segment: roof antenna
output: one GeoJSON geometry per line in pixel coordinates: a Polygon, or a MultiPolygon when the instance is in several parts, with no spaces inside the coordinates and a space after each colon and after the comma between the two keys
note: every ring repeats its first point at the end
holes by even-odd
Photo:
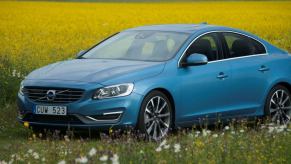
{"type": "Polygon", "coordinates": [[[201,22],[200,25],[207,25],[209,23],[205,22],[201,22]]]}

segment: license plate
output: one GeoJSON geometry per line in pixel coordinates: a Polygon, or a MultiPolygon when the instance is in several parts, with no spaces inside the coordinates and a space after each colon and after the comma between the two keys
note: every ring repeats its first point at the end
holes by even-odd
{"type": "Polygon", "coordinates": [[[35,114],[46,115],[67,115],[67,107],[65,106],[45,106],[37,105],[35,110],[35,114]]]}

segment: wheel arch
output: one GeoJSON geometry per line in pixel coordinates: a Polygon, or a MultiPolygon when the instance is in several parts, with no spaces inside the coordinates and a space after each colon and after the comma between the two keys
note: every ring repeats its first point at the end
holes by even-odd
{"type": "Polygon", "coordinates": [[[169,100],[170,100],[171,105],[173,112],[172,110],[173,114],[172,123],[173,123],[173,127],[175,127],[175,120],[176,116],[174,115],[176,115],[175,102],[175,101],[170,91],[166,89],[161,87],[156,87],[158,88],[154,88],[149,91],[148,91],[147,95],[148,94],[153,91],[157,91],[161,92],[166,95],[169,100]]]}
{"type": "Polygon", "coordinates": [[[277,82],[273,85],[272,86],[270,89],[270,90],[276,86],[280,85],[286,87],[291,94],[291,84],[285,81],[279,81],[281,82],[277,82]]]}
{"type": "Polygon", "coordinates": [[[264,100],[263,104],[264,104],[263,109],[263,113],[265,116],[266,110],[265,112],[265,107],[268,96],[273,88],[280,85],[286,87],[291,94],[291,84],[289,82],[283,81],[278,81],[274,83],[273,83],[269,89],[268,89],[265,98],[264,96],[264,100]]]}

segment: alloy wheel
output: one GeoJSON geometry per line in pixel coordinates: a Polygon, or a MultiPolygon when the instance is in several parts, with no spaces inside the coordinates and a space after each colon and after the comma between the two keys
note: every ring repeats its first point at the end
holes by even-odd
{"type": "Polygon", "coordinates": [[[270,100],[269,109],[272,122],[274,122],[278,124],[282,124],[285,125],[289,123],[291,118],[291,103],[290,94],[286,91],[282,89],[277,89],[273,94],[270,100]]]}
{"type": "Polygon", "coordinates": [[[150,139],[156,140],[156,141],[161,139],[165,136],[166,136],[169,130],[170,126],[171,118],[171,114],[169,105],[165,99],[163,97],[159,96],[154,96],[156,97],[153,97],[147,102],[144,114],[144,123],[146,132],[150,139]]]}

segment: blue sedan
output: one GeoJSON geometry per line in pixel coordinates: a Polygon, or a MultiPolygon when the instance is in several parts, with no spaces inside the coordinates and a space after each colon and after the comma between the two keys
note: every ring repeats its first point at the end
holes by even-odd
{"type": "Polygon", "coordinates": [[[208,123],[214,123],[216,119],[228,120],[233,118],[267,116],[276,124],[288,124],[291,116],[291,56],[287,52],[276,47],[258,37],[246,32],[232,28],[202,24],[195,25],[189,24],[177,24],[175,25],[160,25],[146,26],[129,29],[118,33],[108,38],[89,49],[78,54],[76,59],[58,62],[38,69],[32,72],[22,81],[18,95],[19,114],[18,119],[21,123],[26,123],[33,127],[73,128],[116,129],[123,129],[127,127],[134,127],[151,139],[159,140],[165,137],[173,128],[182,127],[190,127],[207,117],[208,123]]]}

